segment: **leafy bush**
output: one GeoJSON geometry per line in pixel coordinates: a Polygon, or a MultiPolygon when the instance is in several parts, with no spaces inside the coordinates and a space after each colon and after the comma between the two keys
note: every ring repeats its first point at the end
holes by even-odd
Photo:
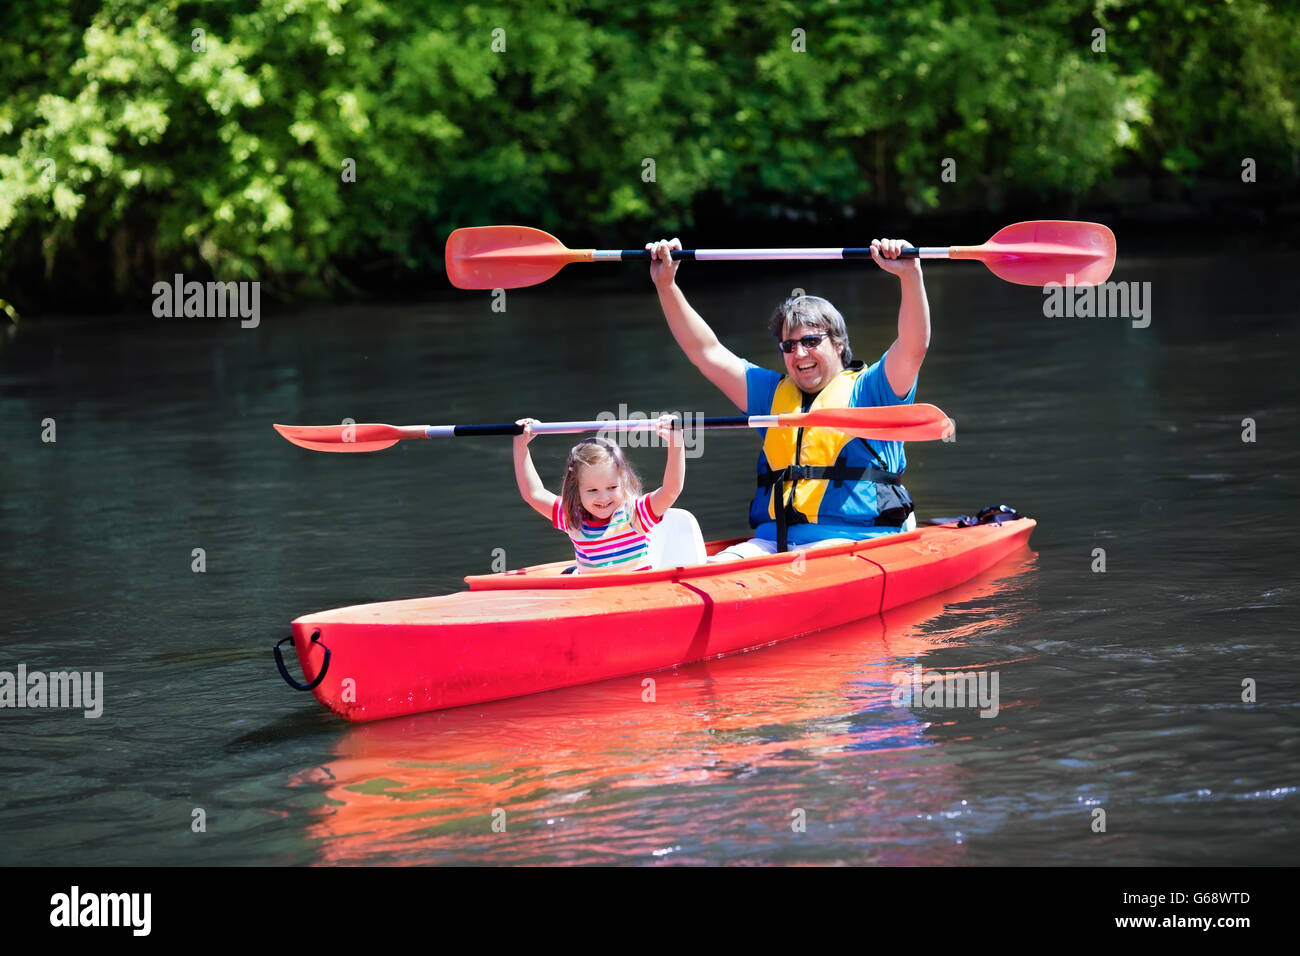
{"type": "Polygon", "coordinates": [[[692,5],[670,0],[430,5],[420,0],[241,0],[201,3],[72,0],[10,7],[0,39],[0,291],[27,302],[67,288],[97,289],[103,302],[143,299],[154,279],[178,271],[227,279],[258,278],[285,296],[426,275],[440,269],[443,239],[457,225],[515,221],[589,239],[690,224],[702,202],[746,216],[868,204],[914,211],[994,207],[1003,200],[1084,196],[1120,171],[1233,176],[1245,155],[1297,183],[1298,17],[1259,0],[1097,0],[1095,12],[1067,2],[822,0],[799,3],[692,5]],[[956,160],[956,182],[940,182],[943,159],[956,160]],[[1092,49],[1097,27],[1107,30],[1105,53],[1092,49]]]}

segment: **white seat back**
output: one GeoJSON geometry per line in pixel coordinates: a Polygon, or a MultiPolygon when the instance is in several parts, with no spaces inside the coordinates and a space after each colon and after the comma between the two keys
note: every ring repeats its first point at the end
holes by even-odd
{"type": "Polygon", "coordinates": [[[701,531],[694,516],[687,510],[669,508],[665,514],[662,521],[651,530],[649,536],[649,558],[652,568],[658,569],[705,564],[707,558],[706,549],[701,531]]]}

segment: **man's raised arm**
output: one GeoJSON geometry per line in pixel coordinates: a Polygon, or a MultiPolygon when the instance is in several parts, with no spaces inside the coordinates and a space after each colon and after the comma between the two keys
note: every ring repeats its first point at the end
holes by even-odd
{"type": "Polygon", "coordinates": [[[658,292],[660,304],[674,338],[692,363],[742,411],[746,411],[747,391],[744,362],[722,344],[704,320],[691,306],[674,280],[681,261],[671,259],[671,250],[682,248],[680,240],[675,238],[647,244],[646,248],[652,252],[651,277],[658,292]]]}

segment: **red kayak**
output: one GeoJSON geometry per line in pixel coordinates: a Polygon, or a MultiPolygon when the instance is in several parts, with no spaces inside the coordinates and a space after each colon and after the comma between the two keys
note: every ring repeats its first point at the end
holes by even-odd
{"type": "MultiPolygon", "coordinates": [[[[1026,545],[1036,522],[1028,517],[961,528],[949,523],[845,545],[710,565],[612,574],[564,575],[568,561],[465,579],[470,590],[444,596],[360,605],[311,614],[294,620],[292,637],[307,684],[293,681],[275,652],[282,674],[295,688],[309,689],[329,710],[351,721],[369,721],[485,702],[607,679],[647,673],[767,645],[872,616],[966,582],[1026,545]]],[[[743,538],[708,544],[710,555],[743,538]]]]}

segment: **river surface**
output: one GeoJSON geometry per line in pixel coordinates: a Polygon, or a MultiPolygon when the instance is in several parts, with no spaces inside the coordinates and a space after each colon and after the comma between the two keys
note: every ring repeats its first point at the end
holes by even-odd
{"type": "MultiPolygon", "coordinates": [[[[545,286],[509,292],[502,314],[487,293],[442,293],[425,305],[264,314],[255,330],[230,320],[56,319],[0,329],[0,550],[2,670],[103,672],[102,716],[71,709],[0,709],[0,864],[503,864],[507,863],[1290,864],[1300,827],[1300,632],[1297,610],[1299,276],[1293,258],[1123,258],[1114,279],[1151,283],[1151,319],[1044,317],[1042,291],[1003,284],[971,262],[926,265],[935,330],[917,394],[957,420],[956,442],[908,445],[908,484],[923,519],[1005,502],[1039,519],[1030,547],[970,584],[883,617],[658,676],[657,702],[643,703],[639,677],[367,725],[348,725],[279,680],[269,650],[294,617],[323,608],[455,591],[463,574],[488,572],[497,548],[511,567],[566,557],[568,544],[518,498],[506,438],[408,442],[374,455],[320,455],[285,444],[270,423],[456,423],[593,418],[602,411],[736,413],[672,344],[648,281],[632,267],[574,267],[545,286]],[[998,673],[1000,711],[893,706],[891,676],[915,666],[998,673]]],[[[763,320],[795,284],[832,299],[847,316],[856,355],[874,361],[894,337],[896,281],[868,265],[819,268],[685,264],[679,279],[693,302],[738,355],[781,369],[763,320]]],[[[711,538],[742,534],[758,442],[750,432],[708,432],[681,499],[711,538]]],[[[533,444],[542,478],[554,489],[570,438],[540,438],[533,444]]],[[[662,470],[661,449],[630,452],[651,488],[662,470]]]]}

